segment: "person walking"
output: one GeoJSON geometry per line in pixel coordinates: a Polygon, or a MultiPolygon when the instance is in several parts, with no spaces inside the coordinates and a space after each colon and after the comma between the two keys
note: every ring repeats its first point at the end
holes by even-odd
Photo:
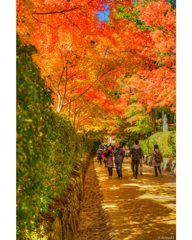
{"type": "Polygon", "coordinates": [[[102,146],[99,146],[98,150],[97,151],[97,157],[99,163],[100,161],[100,167],[102,164],[102,156],[103,150],[102,146]]]}
{"type": "Polygon", "coordinates": [[[118,177],[118,179],[121,179],[122,177],[122,165],[125,154],[125,153],[120,146],[120,145],[117,141],[116,145],[116,149],[115,147],[114,153],[116,168],[117,173],[118,177]]]}
{"type": "Polygon", "coordinates": [[[131,166],[133,174],[133,176],[136,180],[137,179],[138,173],[138,168],[140,161],[140,160],[142,157],[142,150],[139,145],[139,141],[137,140],[135,140],[134,144],[130,151],[130,153],[132,156],[131,166]]]}
{"type": "Polygon", "coordinates": [[[155,177],[158,177],[158,172],[159,170],[159,174],[161,175],[162,178],[162,172],[160,167],[161,165],[162,160],[163,162],[163,158],[161,153],[159,149],[159,147],[156,143],[156,145],[154,145],[154,150],[151,156],[151,157],[150,161],[152,165],[154,168],[155,173],[155,177]]]}
{"type": "Polygon", "coordinates": [[[112,147],[109,145],[106,152],[104,154],[105,160],[104,158],[105,166],[108,170],[108,178],[111,178],[112,176],[114,164],[113,161],[113,156],[112,147]]]}
{"type": "MultiPolygon", "coordinates": [[[[141,153],[141,157],[139,161],[139,163],[140,175],[143,175],[143,163],[144,155],[142,151],[141,153]]],[[[140,144],[139,145],[140,147],[140,144]]]]}
{"type": "Polygon", "coordinates": [[[127,144],[125,147],[125,156],[126,160],[128,158],[128,154],[129,148],[127,144]]]}

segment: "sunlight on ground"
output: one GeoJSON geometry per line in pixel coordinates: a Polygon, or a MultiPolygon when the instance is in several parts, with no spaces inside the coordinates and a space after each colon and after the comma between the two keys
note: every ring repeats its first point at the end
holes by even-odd
{"type": "Polygon", "coordinates": [[[100,178],[99,179],[103,181],[104,180],[108,179],[108,178],[105,174],[104,176],[100,176],[100,178]]]}
{"type": "Polygon", "coordinates": [[[176,185],[176,182],[172,182],[168,183],[164,183],[164,185],[166,185],[169,184],[167,185],[173,184],[171,185],[176,185]]]}
{"type": "Polygon", "coordinates": [[[139,184],[131,183],[129,184],[123,184],[120,186],[139,186],[139,184]]]}
{"type": "Polygon", "coordinates": [[[122,167],[125,169],[131,169],[131,167],[127,166],[122,167]]]}
{"type": "Polygon", "coordinates": [[[144,199],[150,199],[165,202],[163,201],[171,200],[175,200],[175,198],[168,195],[157,195],[149,194],[145,194],[140,196],[137,198],[144,199]]]}
{"type": "Polygon", "coordinates": [[[151,220],[151,222],[157,223],[172,224],[176,225],[176,204],[174,203],[170,203],[166,201],[175,201],[175,197],[173,196],[165,195],[167,194],[161,195],[145,194],[138,197],[140,199],[150,199],[159,202],[159,204],[160,204],[172,210],[174,212],[171,212],[166,218],[165,215],[162,219],[162,217],[158,217],[154,220],[151,220]]]}
{"type": "Polygon", "coordinates": [[[108,189],[112,190],[116,190],[120,188],[120,187],[113,186],[108,189]]]}
{"type": "Polygon", "coordinates": [[[146,189],[150,188],[154,188],[154,186],[152,185],[143,185],[138,187],[143,188],[148,188],[146,189]]]}
{"type": "Polygon", "coordinates": [[[115,204],[112,204],[102,203],[102,208],[105,209],[111,208],[116,209],[119,207],[115,204]]]}
{"type": "Polygon", "coordinates": [[[175,226],[176,222],[176,214],[174,213],[170,213],[166,218],[165,215],[162,219],[162,217],[157,217],[156,219],[152,220],[151,221],[151,222],[158,223],[170,224],[174,224],[175,226]]]}

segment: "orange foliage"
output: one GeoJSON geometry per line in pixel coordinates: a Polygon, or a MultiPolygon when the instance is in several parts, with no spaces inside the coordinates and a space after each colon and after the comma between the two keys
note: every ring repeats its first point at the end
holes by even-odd
{"type": "MultiPolygon", "coordinates": [[[[176,111],[175,100],[175,27],[175,12],[170,5],[163,0],[149,3],[146,7],[142,2],[138,8],[140,14],[139,18],[144,22],[148,29],[144,30],[139,29],[136,23],[127,19],[117,19],[114,11],[117,7],[116,1],[98,0],[75,0],[71,1],[55,0],[17,0],[17,32],[26,44],[32,43],[37,49],[38,53],[33,56],[41,70],[42,77],[44,77],[47,84],[53,89],[55,102],[54,108],[58,111],[64,111],[72,119],[76,127],[80,124],[93,118],[97,115],[122,116],[126,108],[128,99],[134,95],[138,97],[138,106],[147,105],[147,111],[151,111],[153,107],[170,107],[172,111],[176,111]],[[104,4],[108,4],[110,12],[110,19],[109,23],[103,22],[99,22],[96,13],[104,10],[104,4]],[[114,94],[120,94],[119,98],[114,94]]],[[[117,1],[126,7],[126,11],[130,12],[132,8],[132,1],[117,1]]]]}

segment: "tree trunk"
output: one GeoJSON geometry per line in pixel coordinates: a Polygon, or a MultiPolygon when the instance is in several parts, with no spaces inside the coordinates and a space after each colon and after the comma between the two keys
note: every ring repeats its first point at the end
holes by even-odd
{"type": "Polygon", "coordinates": [[[57,112],[61,112],[62,107],[61,106],[61,98],[60,94],[56,94],[58,95],[58,101],[57,112]]]}
{"type": "Polygon", "coordinates": [[[153,109],[149,114],[152,126],[152,132],[153,134],[157,132],[156,123],[154,114],[153,109]]]}
{"type": "Polygon", "coordinates": [[[68,105],[68,117],[70,120],[71,116],[71,113],[70,102],[68,105]]]}

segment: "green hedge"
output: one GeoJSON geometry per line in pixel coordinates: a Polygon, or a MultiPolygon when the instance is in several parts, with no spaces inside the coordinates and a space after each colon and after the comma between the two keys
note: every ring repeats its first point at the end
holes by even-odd
{"type": "Polygon", "coordinates": [[[140,145],[142,149],[145,154],[151,154],[154,148],[154,144],[158,144],[161,151],[163,155],[163,157],[175,157],[176,155],[176,132],[174,131],[168,131],[166,132],[158,132],[151,136],[146,140],[140,140],[140,145]]]}
{"type": "MultiPolygon", "coordinates": [[[[29,46],[23,45],[18,36],[17,39],[17,239],[33,239],[32,235],[35,233],[40,234],[39,230],[37,227],[42,218],[48,211],[49,204],[56,198],[60,196],[67,186],[70,178],[70,174],[73,168],[73,163],[85,153],[91,149],[92,145],[91,141],[84,136],[78,135],[72,126],[70,121],[61,113],[55,113],[52,108],[53,101],[51,97],[51,90],[46,88],[44,80],[40,77],[40,73],[38,68],[32,59],[32,54],[36,51],[34,47],[30,45],[29,46]]],[[[57,211],[51,211],[51,217],[57,217],[57,211]]]]}

